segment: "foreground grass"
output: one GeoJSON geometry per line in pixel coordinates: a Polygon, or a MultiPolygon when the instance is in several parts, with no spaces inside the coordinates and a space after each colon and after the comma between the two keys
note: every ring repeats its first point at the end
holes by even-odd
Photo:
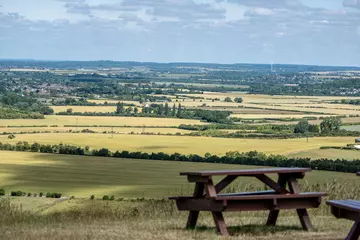
{"type": "Polygon", "coordinates": [[[311,150],[318,149],[322,146],[344,146],[355,141],[355,137],[324,137],[310,138],[308,142],[306,138],[288,139],[246,139],[224,138],[199,137],[187,136],[168,136],[146,135],[117,135],[113,138],[106,134],[94,134],[54,133],[45,133],[43,134],[18,134],[15,139],[9,140],[7,135],[0,136],[0,142],[16,143],[19,141],[27,141],[31,143],[35,142],[49,144],[57,144],[61,143],[85,147],[86,146],[97,149],[105,147],[111,150],[120,150],[150,152],[163,152],[171,154],[175,152],[186,154],[198,154],[203,155],[208,152],[212,154],[219,155],[225,154],[226,152],[233,151],[245,152],[255,150],[269,154],[279,154],[284,155],[311,150]]]}
{"type": "MultiPolygon", "coordinates": [[[[255,168],[250,166],[219,164],[143,160],[77,156],[61,155],[21,152],[12,152],[0,151],[0,188],[5,188],[7,192],[18,190],[34,193],[45,192],[59,192],[67,196],[72,196],[89,198],[93,193],[97,198],[106,195],[114,195],[118,197],[133,197],[158,198],[167,197],[176,194],[187,194],[193,191],[193,185],[189,184],[185,177],[179,176],[179,172],[195,170],[215,170],[238,169],[255,168]]],[[[329,184],[336,180],[340,184],[346,183],[348,185],[354,184],[359,180],[354,174],[322,171],[314,171],[308,174],[302,182],[304,186],[311,184],[329,184]]],[[[246,187],[263,188],[263,184],[253,178],[240,178],[232,185],[241,189],[246,187]]]]}
{"type": "MultiPolygon", "coordinates": [[[[212,217],[207,213],[201,213],[198,226],[195,230],[185,230],[184,226],[186,222],[187,214],[176,210],[174,204],[168,201],[120,202],[111,202],[84,200],[67,200],[39,212],[21,210],[18,203],[10,205],[10,201],[6,199],[0,200],[0,223],[1,239],[56,239],[226,239],[216,235],[212,217]],[[57,207],[62,204],[62,208],[57,207]]],[[[344,239],[351,226],[351,221],[337,220],[328,213],[324,213],[311,209],[310,214],[316,231],[306,232],[301,230],[298,218],[294,216],[294,211],[284,211],[280,213],[277,227],[268,227],[264,226],[268,212],[232,213],[226,213],[225,218],[231,235],[228,239],[321,239],[344,239]]]]}

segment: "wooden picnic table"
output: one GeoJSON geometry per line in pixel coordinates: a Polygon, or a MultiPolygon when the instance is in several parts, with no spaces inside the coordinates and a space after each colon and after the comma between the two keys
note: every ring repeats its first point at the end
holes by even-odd
{"type": "MultiPolygon", "coordinates": [[[[350,231],[345,239],[346,240],[355,240],[359,239],[360,233],[360,201],[352,200],[331,200],[326,202],[328,203],[326,204],[330,205],[332,214],[337,218],[342,218],[354,221],[354,223],[350,231]]],[[[357,176],[360,176],[360,172],[356,172],[357,176]]]]}
{"type": "Polygon", "coordinates": [[[222,212],[231,211],[249,211],[270,210],[266,225],[275,225],[278,217],[280,209],[296,209],[302,226],[304,230],[309,230],[313,228],[306,208],[317,208],[321,202],[321,198],[327,193],[301,193],[297,179],[304,179],[305,173],[312,170],[308,168],[267,168],[263,169],[234,170],[230,171],[207,171],[185,172],[179,174],[183,176],[187,176],[189,182],[195,183],[195,188],[193,196],[184,196],[170,197],[171,200],[175,200],[179,211],[189,211],[188,220],[186,226],[188,228],[195,228],[200,211],[211,211],[218,232],[223,235],[228,235],[227,229],[222,212]],[[220,192],[239,177],[254,177],[273,190],[268,191],[252,192],[230,193],[223,194],[220,192]],[[213,176],[220,176],[222,175],[226,177],[215,185],[213,181],[213,176]],[[277,182],[271,179],[267,174],[277,174],[278,178],[277,182]]]}

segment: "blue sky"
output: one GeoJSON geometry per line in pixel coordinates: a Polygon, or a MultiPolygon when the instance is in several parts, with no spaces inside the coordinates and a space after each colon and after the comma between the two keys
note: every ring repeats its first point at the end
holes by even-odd
{"type": "Polygon", "coordinates": [[[0,0],[0,58],[28,58],[58,60],[114,60],[137,61],[177,62],[255,63],[279,63],[333,65],[349,65],[360,66],[360,0],[0,0]]]}

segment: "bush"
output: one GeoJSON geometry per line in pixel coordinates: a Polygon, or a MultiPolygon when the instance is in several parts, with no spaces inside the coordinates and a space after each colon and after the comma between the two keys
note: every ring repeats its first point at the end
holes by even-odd
{"type": "Polygon", "coordinates": [[[0,189],[0,196],[4,196],[5,194],[5,190],[4,189],[0,189]]]}
{"type": "Polygon", "coordinates": [[[93,200],[95,199],[95,196],[93,195],[91,195],[90,199],[93,200]]]}
{"type": "Polygon", "coordinates": [[[30,197],[33,195],[29,192],[28,194],[27,192],[27,196],[30,197]]]}
{"type": "Polygon", "coordinates": [[[37,193],[35,193],[34,192],[33,197],[37,197],[37,193]]]}
{"type": "Polygon", "coordinates": [[[102,200],[109,200],[110,199],[108,195],[104,195],[106,196],[103,196],[102,200]]]}
{"type": "Polygon", "coordinates": [[[41,191],[39,194],[39,197],[43,197],[43,193],[41,191]]]}
{"type": "Polygon", "coordinates": [[[51,193],[49,192],[47,193],[46,194],[46,198],[51,198],[51,193]]]}
{"type": "Polygon", "coordinates": [[[23,196],[23,192],[21,191],[12,191],[10,195],[13,196],[23,196]]]}
{"type": "Polygon", "coordinates": [[[112,195],[109,200],[114,201],[112,200],[116,200],[115,199],[114,195],[112,195]]]}

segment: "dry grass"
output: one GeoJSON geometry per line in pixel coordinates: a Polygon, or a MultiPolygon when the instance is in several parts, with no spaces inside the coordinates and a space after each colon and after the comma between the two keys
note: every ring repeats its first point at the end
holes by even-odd
{"type": "Polygon", "coordinates": [[[177,212],[173,203],[168,201],[155,201],[133,202],[124,201],[118,202],[110,202],[83,200],[70,200],[56,204],[52,207],[47,206],[45,211],[35,213],[31,210],[24,212],[14,205],[10,205],[8,200],[0,200],[0,207],[2,214],[0,229],[2,233],[2,239],[49,239],[50,235],[52,239],[165,239],[268,239],[277,239],[281,240],[290,239],[343,239],[349,230],[352,223],[346,220],[337,220],[326,211],[312,210],[309,212],[316,231],[306,232],[301,230],[299,221],[294,211],[281,211],[276,228],[264,226],[268,212],[225,213],[225,220],[228,226],[231,237],[225,238],[221,237],[216,234],[212,218],[209,213],[202,213],[199,218],[198,227],[194,230],[185,230],[184,226],[186,222],[187,212],[177,212]]]}

